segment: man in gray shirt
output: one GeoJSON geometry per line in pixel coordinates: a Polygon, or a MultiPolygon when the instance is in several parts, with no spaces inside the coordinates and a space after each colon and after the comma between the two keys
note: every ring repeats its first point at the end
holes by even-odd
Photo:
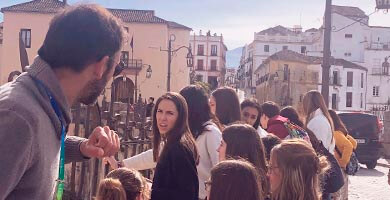
{"type": "MultiPolygon", "coordinates": [[[[94,5],[81,5],[73,7],[69,7],[52,19],[46,38],[32,65],[14,81],[0,87],[0,199],[37,199],[42,200],[53,199],[56,188],[56,181],[58,177],[62,127],[67,127],[71,121],[70,106],[78,102],[89,104],[94,103],[113,74],[115,68],[119,62],[123,39],[123,32],[119,21],[104,8],[94,5]],[[54,107],[58,108],[60,114],[56,114],[54,107]],[[54,101],[56,106],[52,106],[54,101]]],[[[114,155],[119,149],[119,140],[117,135],[107,127],[96,127],[88,139],[68,136],[65,140],[65,162],[80,161],[93,157],[101,157],[114,155]]]]}

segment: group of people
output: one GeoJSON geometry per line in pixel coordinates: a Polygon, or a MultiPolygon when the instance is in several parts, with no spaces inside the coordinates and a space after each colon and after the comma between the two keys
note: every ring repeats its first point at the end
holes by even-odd
{"type": "MultiPolygon", "coordinates": [[[[135,156],[117,162],[113,157],[105,158],[114,170],[136,169],[141,170],[156,168],[151,186],[151,199],[187,199],[232,200],[236,199],[253,200],[273,199],[277,200],[292,199],[348,199],[348,185],[347,174],[343,172],[345,184],[335,193],[327,193],[324,187],[325,176],[330,166],[328,159],[317,148],[318,144],[322,144],[327,152],[335,156],[340,167],[345,169],[356,143],[348,133],[343,123],[333,110],[328,110],[321,95],[318,91],[310,91],[304,96],[303,103],[304,120],[302,120],[296,109],[290,106],[281,109],[275,102],[266,102],[260,105],[255,98],[245,99],[241,104],[234,89],[227,87],[218,88],[209,96],[201,86],[191,85],[184,88],[178,93],[166,93],[158,99],[152,113],[153,127],[153,148],[135,156]],[[309,132],[310,141],[292,137],[285,123],[291,123],[309,132]],[[341,155],[334,154],[335,146],[342,151],[341,155]]],[[[98,198],[107,199],[99,194],[108,194],[107,190],[113,191],[105,184],[100,186],[98,198]]],[[[150,189],[139,193],[140,194],[149,193],[150,189]]]]}
{"type": "Polygon", "coordinates": [[[344,181],[343,188],[336,191],[329,191],[325,185],[334,185],[326,174],[331,165],[329,155],[336,157],[339,167],[344,169],[356,144],[337,115],[327,108],[319,91],[311,91],[304,95],[302,118],[292,106],[281,109],[275,102],[266,102],[260,105],[255,99],[247,99],[240,103],[235,90],[228,87],[218,88],[209,96],[201,86],[191,85],[184,88],[178,93],[169,92],[158,98],[154,106],[150,98],[153,139],[152,149],[118,162],[113,157],[119,149],[119,136],[107,126],[94,128],[88,139],[65,135],[71,122],[70,106],[78,102],[90,105],[95,102],[112,76],[120,74],[119,63],[124,34],[120,21],[102,7],[94,5],[78,5],[69,7],[53,18],[44,42],[31,66],[14,81],[0,87],[0,199],[62,199],[64,184],[64,164],[73,161],[83,161],[93,157],[105,158],[113,169],[99,185],[96,199],[131,200],[200,200],[261,200],[265,199],[280,200],[314,200],[336,198],[347,199],[348,181],[344,181]],[[296,137],[287,126],[293,125],[307,131],[308,137],[296,137]],[[153,181],[146,180],[137,170],[155,168],[153,181]],[[335,152],[335,146],[341,153],[335,152]]]}

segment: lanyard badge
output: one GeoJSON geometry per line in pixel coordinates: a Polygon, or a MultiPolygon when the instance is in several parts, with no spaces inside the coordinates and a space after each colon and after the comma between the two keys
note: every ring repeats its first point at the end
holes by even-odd
{"type": "Polygon", "coordinates": [[[33,80],[42,88],[44,89],[46,93],[50,100],[51,105],[57,116],[61,124],[61,138],[60,155],[59,166],[58,179],[55,181],[57,182],[56,187],[56,200],[62,200],[64,190],[65,182],[64,178],[65,176],[65,169],[64,165],[65,161],[64,162],[65,156],[65,147],[64,149],[65,137],[66,133],[65,132],[65,126],[62,119],[62,114],[55,99],[54,98],[51,94],[47,87],[39,80],[34,78],[33,80]]]}

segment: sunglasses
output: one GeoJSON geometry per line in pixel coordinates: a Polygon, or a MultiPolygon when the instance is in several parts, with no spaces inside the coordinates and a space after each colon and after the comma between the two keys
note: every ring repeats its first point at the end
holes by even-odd
{"type": "Polygon", "coordinates": [[[119,75],[125,68],[124,62],[122,61],[120,61],[120,62],[115,68],[113,76],[114,76],[114,77],[119,75]]]}

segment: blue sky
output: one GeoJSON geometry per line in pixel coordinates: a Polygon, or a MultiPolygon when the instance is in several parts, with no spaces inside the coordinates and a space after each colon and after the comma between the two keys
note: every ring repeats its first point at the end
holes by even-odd
{"type": "MultiPolygon", "coordinates": [[[[228,49],[232,49],[243,45],[252,41],[254,33],[273,26],[281,25],[290,27],[301,24],[304,29],[312,28],[313,27],[318,28],[322,23],[325,4],[325,0],[241,0],[143,0],[68,0],[68,4],[81,3],[97,3],[109,8],[138,9],[155,10],[155,15],[164,19],[177,22],[192,28],[198,34],[200,29],[204,33],[208,30],[219,35],[223,34],[228,49]]],[[[360,8],[368,14],[375,12],[375,0],[333,0],[334,5],[356,6],[360,8]]],[[[370,25],[385,26],[390,26],[390,13],[384,14],[382,10],[370,16],[370,25]]],[[[28,1],[30,0],[0,0],[0,7],[4,7],[28,1]]],[[[2,21],[2,14],[0,14],[0,21],[2,21]]]]}

